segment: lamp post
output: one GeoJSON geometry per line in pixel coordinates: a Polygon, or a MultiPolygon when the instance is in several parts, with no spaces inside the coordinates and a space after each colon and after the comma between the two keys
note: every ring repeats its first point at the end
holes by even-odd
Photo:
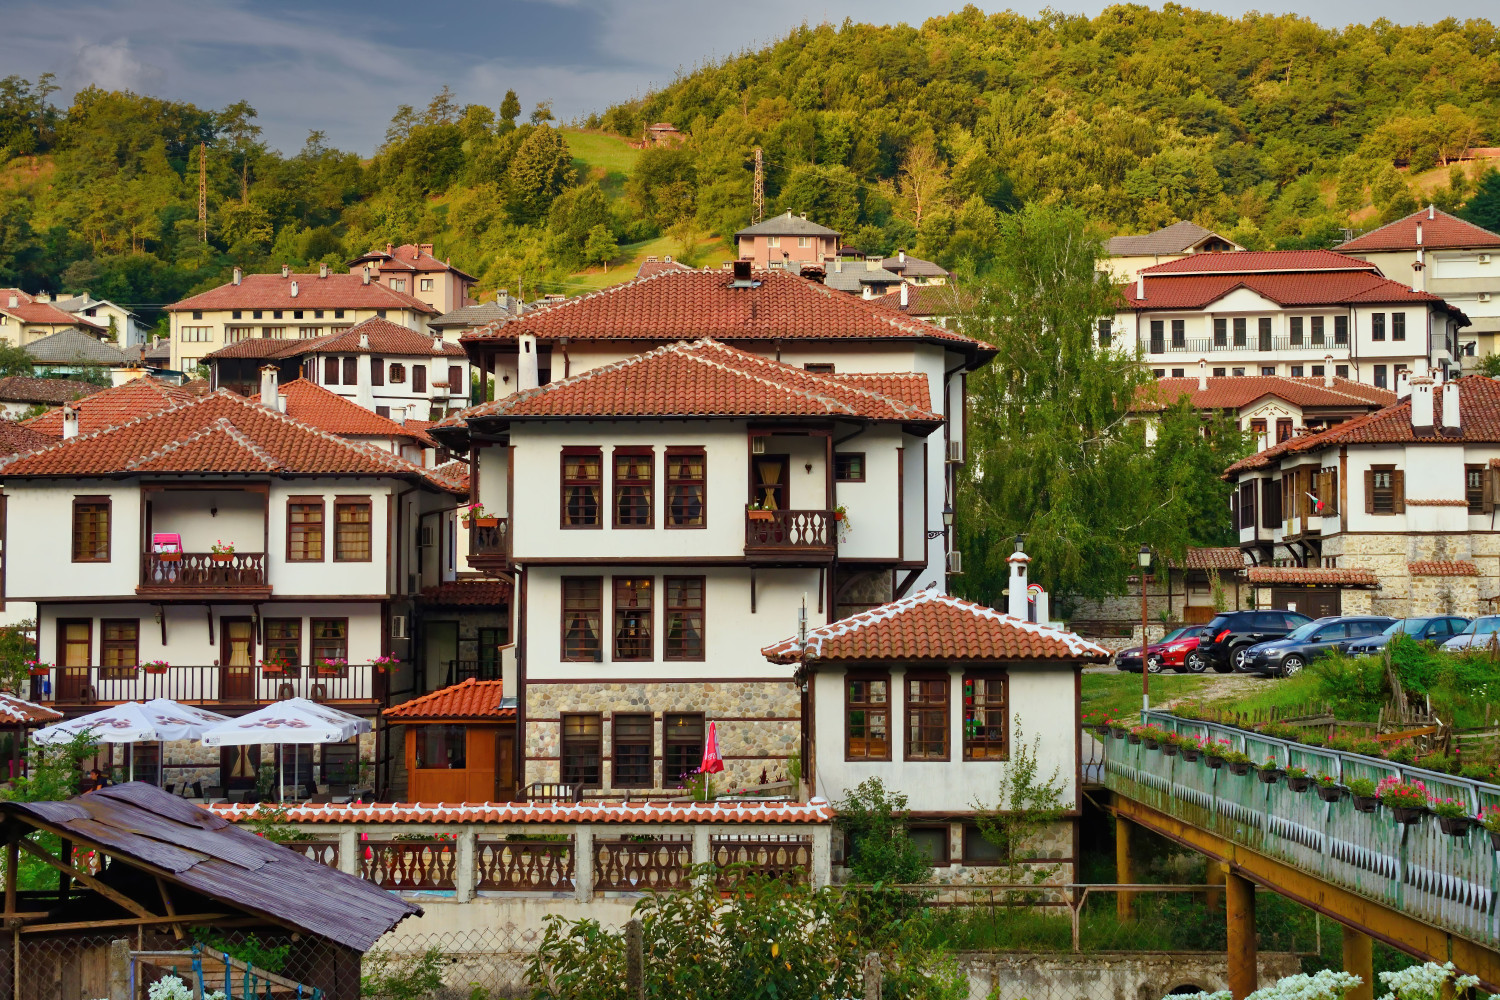
{"type": "Polygon", "coordinates": [[[1138,552],[1139,579],[1141,592],[1141,611],[1142,633],[1141,665],[1142,681],[1142,723],[1145,723],[1145,714],[1149,709],[1149,680],[1148,655],[1149,645],[1147,629],[1148,625],[1147,591],[1146,575],[1151,561],[1150,549],[1146,544],[1142,544],[1138,552]]]}
{"type": "Polygon", "coordinates": [[[943,529],[933,530],[926,531],[926,539],[931,540],[943,536],[953,528],[954,512],[951,502],[946,504],[941,513],[943,525],[943,529]]]}

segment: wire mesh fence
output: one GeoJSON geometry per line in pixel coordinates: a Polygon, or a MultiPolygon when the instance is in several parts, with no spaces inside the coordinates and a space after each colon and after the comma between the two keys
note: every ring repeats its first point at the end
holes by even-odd
{"type": "Polygon", "coordinates": [[[379,945],[364,957],[365,997],[380,1000],[419,995],[437,1000],[498,1000],[531,996],[526,972],[541,936],[540,932],[511,925],[464,932],[401,935],[379,945]]]}

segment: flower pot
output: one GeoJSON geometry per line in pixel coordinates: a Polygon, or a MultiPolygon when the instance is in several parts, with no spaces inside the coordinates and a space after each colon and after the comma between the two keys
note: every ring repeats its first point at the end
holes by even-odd
{"type": "Polygon", "coordinates": [[[166,674],[170,668],[167,666],[150,666],[148,665],[141,668],[146,674],[155,674],[157,675],[166,674]]]}
{"type": "Polygon", "coordinates": [[[1343,798],[1347,791],[1343,786],[1335,785],[1323,785],[1321,784],[1317,786],[1317,793],[1320,799],[1326,802],[1335,802],[1339,801],[1343,798]]]}
{"type": "Polygon", "coordinates": [[[1179,745],[1173,744],[1165,744],[1161,746],[1161,750],[1164,755],[1170,757],[1177,756],[1180,749],[1179,745]]]}
{"type": "Polygon", "coordinates": [[[1108,736],[1112,729],[1107,725],[1097,725],[1092,728],[1098,737],[1102,738],[1108,736]]]}
{"type": "Polygon", "coordinates": [[[1313,780],[1310,776],[1295,777],[1289,776],[1287,779],[1287,785],[1293,792],[1300,793],[1305,793],[1312,785],[1313,780]]]}
{"type": "Polygon", "coordinates": [[[754,521],[772,521],[772,512],[763,510],[752,510],[747,512],[748,519],[754,521]]]}
{"type": "Polygon", "coordinates": [[[461,519],[462,526],[466,529],[470,529],[473,525],[473,518],[465,517],[461,519]]]}
{"type": "Polygon", "coordinates": [[[834,520],[837,522],[843,522],[846,518],[846,513],[839,511],[834,511],[834,520]]]}
{"type": "Polygon", "coordinates": [[[162,552],[156,554],[156,558],[162,562],[176,562],[181,561],[182,553],[178,552],[162,552]]]}
{"type": "Polygon", "coordinates": [[[1160,748],[1160,742],[1153,739],[1145,739],[1144,743],[1146,750],[1156,750],[1160,748]]]}
{"type": "Polygon", "coordinates": [[[1374,813],[1379,800],[1373,796],[1367,796],[1353,795],[1353,801],[1356,811],[1363,813],[1374,813]]]}
{"type": "Polygon", "coordinates": [[[483,528],[492,528],[497,526],[499,522],[499,517],[482,516],[474,518],[473,521],[476,526],[483,528]]]}
{"type": "Polygon", "coordinates": [[[1139,735],[1132,733],[1127,733],[1126,737],[1129,744],[1132,745],[1139,745],[1143,742],[1139,735]]]}
{"type": "Polygon", "coordinates": [[[1394,819],[1398,824],[1409,825],[1419,822],[1427,810],[1422,807],[1396,806],[1389,806],[1394,819]]]}
{"type": "Polygon", "coordinates": [[[1261,782],[1267,784],[1274,784],[1282,777],[1285,772],[1281,769],[1277,768],[1264,768],[1258,770],[1258,777],[1261,782]]]}
{"type": "Polygon", "coordinates": [[[315,674],[322,677],[335,677],[340,676],[342,672],[342,668],[332,667],[318,667],[315,674]]]}
{"type": "Polygon", "coordinates": [[[1202,751],[1196,748],[1181,747],[1181,755],[1184,761],[1191,762],[1195,762],[1200,758],[1202,751]]]}
{"type": "Polygon", "coordinates": [[[1440,827],[1443,833],[1453,837],[1462,837],[1466,835],[1475,821],[1470,817],[1465,816],[1453,817],[1445,817],[1438,817],[1440,827]]]}
{"type": "Polygon", "coordinates": [[[1112,736],[1117,739],[1125,738],[1128,734],[1128,730],[1122,726],[1110,726],[1109,730],[1112,736]]]}
{"type": "Polygon", "coordinates": [[[1233,774],[1243,776],[1248,774],[1251,766],[1250,762],[1229,762],[1228,766],[1233,774]]]}
{"type": "Polygon", "coordinates": [[[31,676],[36,677],[47,677],[50,673],[50,668],[39,668],[29,668],[27,673],[31,676]]]}
{"type": "Polygon", "coordinates": [[[1492,847],[1495,851],[1500,851],[1500,831],[1488,831],[1492,847]]]}
{"type": "Polygon", "coordinates": [[[211,561],[223,563],[232,561],[234,558],[234,553],[230,552],[225,553],[210,553],[211,561]]]}
{"type": "Polygon", "coordinates": [[[1220,769],[1224,766],[1225,762],[1222,757],[1212,756],[1205,756],[1204,761],[1208,768],[1216,770],[1220,769]]]}

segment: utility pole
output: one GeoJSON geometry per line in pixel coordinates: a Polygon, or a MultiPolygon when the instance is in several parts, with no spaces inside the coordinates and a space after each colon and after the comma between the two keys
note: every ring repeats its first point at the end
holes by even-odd
{"type": "Polygon", "coordinates": [[[764,183],[762,151],[761,147],[755,147],[754,152],[754,184],[753,197],[752,224],[761,222],[764,214],[764,183]]]}
{"type": "Polygon", "coordinates": [[[200,224],[200,242],[206,243],[207,230],[206,209],[206,142],[200,142],[200,166],[198,211],[200,224]]]}

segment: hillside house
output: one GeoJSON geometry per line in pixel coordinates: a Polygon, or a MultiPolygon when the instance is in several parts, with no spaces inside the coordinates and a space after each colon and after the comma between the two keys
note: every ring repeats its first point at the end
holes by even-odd
{"type": "Polygon", "coordinates": [[[372,267],[375,281],[396,292],[410,295],[430,306],[435,314],[445,314],[477,303],[470,293],[477,279],[455,267],[447,260],[438,259],[433,253],[433,244],[405,244],[397,247],[387,243],[383,251],[373,250],[348,262],[349,274],[362,276],[364,267],[372,267]]]}
{"type": "Polygon", "coordinates": [[[868,258],[862,261],[848,261],[838,258],[827,262],[824,272],[823,283],[828,287],[870,299],[884,296],[892,289],[904,284],[905,280],[901,274],[881,267],[878,258],[868,258]]]}
{"type": "Polygon", "coordinates": [[[899,275],[907,283],[918,287],[946,285],[951,277],[950,272],[933,262],[920,259],[901,250],[896,256],[886,258],[878,262],[878,267],[899,275]]]}
{"type": "Polygon", "coordinates": [[[1188,221],[1180,221],[1154,232],[1142,235],[1116,236],[1106,241],[1104,258],[1100,263],[1100,269],[1109,273],[1116,282],[1133,282],[1141,270],[1196,254],[1244,251],[1244,247],[1213,231],[1188,221]]]}
{"type": "Polygon", "coordinates": [[[788,212],[741,229],[735,235],[739,259],[751,262],[754,269],[780,269],[799,273],[804,265],[822,266],[824,262],[838,258],[841,233],[837,231],[808,220],[805,214],[799,215],[788,212]]]}
{"type": "Polygon", "coordinates": [[[87,291],[73,296],[56,298],[53,303],[58,309],[82,318],[88,323],[102,325],[106,338],[122,348],[134,347],[145,342],[148,337],[148,328],[133,311],[110,301],[93,297],[87,291]]]}
{"type": "Polygon", "coordinates": [[[428,326],[432,331],[450,342],[456,343],[462,334],[494,322],[502,322],[520,315],[528,307],[517,297],[510,295],[508,290],[500,289],[493,300],[459,307],[429,321],[428,326]]]}
{"type": "Polygon", "coordinates": [[[58,406],[101,391],[103,387],[92,382],[19,375],[0,377],[0,417],[7,419],[16,419],[36,406],[58,406]]]}
{"type": "Polygon", "coordinates": [[[92,319],[77,316],[58,307],[48,293],[40,292],[33,295],[16,288],[0,288],[0,342],[23,347],[38,339],[69,329],[82,329],[97,337],[104,335],[106,327],[92,319]]]}
{"type": "Polygon", "coordinates": [[[63,376],[105,371],[123,368],[130,363],[122,350],[114,344],[102,339],[96,334],[71,327],[31,340],[23,348],[31,358],[34,372],[41,375],[53,374],[63,376]]]}
{"type": "MultiPolygon", "coordinates": [[[[1186,398],[1193,409],[1232,416],[1240,429],[1253,433],[1261,449],[1299,434],[1320,431],[1354,417],[1373,412],[1396,403],[1396,393],[1333,375],[1326,363],[1314,375],[1217,377],[1200,374],[1195,378],[1161,378],[1142,387],[1134,412],[1146,416],[1186,398]]],[[[1206,363],[1200,363],[1199,372],[1206,372],[1206,363]]],[[[1154,439],[1154,433],[1148,430],[1148,439],[1154,439]]]]}

